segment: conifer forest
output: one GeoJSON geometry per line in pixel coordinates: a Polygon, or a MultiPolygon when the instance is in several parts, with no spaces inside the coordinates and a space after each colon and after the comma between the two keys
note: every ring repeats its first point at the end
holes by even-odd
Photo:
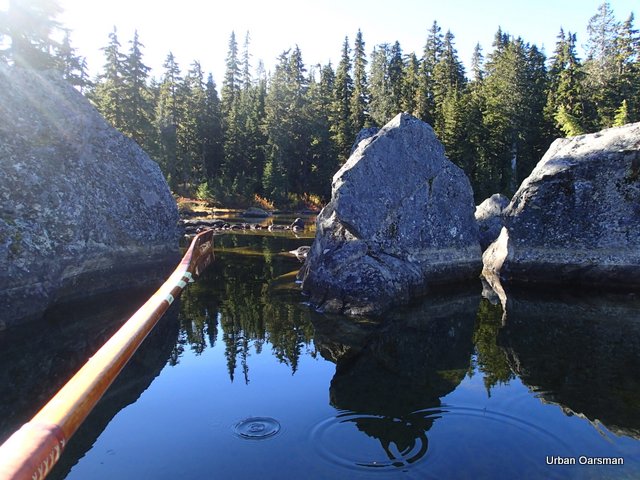
{"type": "Polygon", "coordinates": [[[319,206],[330,197],[331,177],[347,159],[357,133],[364,127],[380,127],[400,112],[408,112],[430,124],[444,145],[448,157],[468,174],[478,202],[497,191],[510,196],[529,173],[556,137],[577,135],[640,120],[640,39],[632,14],[620,21],[607,2],[602,3],[587,24],[587,38],[579,39],[570,31],[559,31],[554,49],[547,53],[513,33],[498,29],[489,48],[477,45],[468,72],[457,54],[454,32],[444,30],[437,21],[425,26],[424,50],[417,52],[405,52],[398,41],[367,46],[362,30],[344,39],[337,64],[313,65],[305,63],[303,52],[295,45],[282,51],[273,70],[267,73],[261,63],[252,61],[250,31],[240,37],[230,32],[224,77],[217,83],[196,60],[181,66],[169,51],[159,76],[153,78],[143,56],[146,47],[136,32],[131,39],[122,39],[114,26],[103,48],[104,62],[97,77],[89,78],[86,61],[75,53],[68,30],[61,41],[53,41],[53,32],[63,28],[56,20],[58,9],[55,0],[13,1],[0,22],[0,62],[42,70],[55,69],[87,96],[108,122],[138,143],[158,162],[175,194],[206,199],[217,205],[238,206],[259,202],[281,207],[305,204],[319,206]],[[14,21],[29,9],[30,23],[14,21]],[[584,59],[579,57],[577,45],[585,45],[584,59]]]}

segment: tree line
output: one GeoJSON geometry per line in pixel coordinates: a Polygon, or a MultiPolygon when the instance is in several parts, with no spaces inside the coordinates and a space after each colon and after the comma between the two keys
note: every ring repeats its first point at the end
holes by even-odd
{"type": "Polygon", "coordinates": [[[432,125],[450,159],[466,171],[479,201],[496,192],[511,195],[556,137],[581,134],[640,120],[640,40],[632,12],[624,22],[617,21],[609,2],[602,3],[587,25],[586,58],[578,58],[576,33],[561,30],[549,59],[536,45],[497,29],[490,52],[484,57],[480,44],[475,47],[470,72],[466,72],[455,48],[455,36],[435,22],[428,30],[423,52],[404,52],[399,42],[376,45],[368,56],[362,31],[358,30],[352,43],[345,37],[338,64],[306,65],[298,45],[280,53],[273,71],[267,73],[261,63],[252,66],[249,32],[240,43],[233,31],[228,42],[225,73],[220,90],[210,74],[205,74],[197,60],[184,71],[171,52],[167,55],[160,78],[152,78],[142,56],[144,47],[136,33],[124,49],[114,27],[103,50],[104,64],[99,76],[89,81],[84,60],[76,56],[67,33],[60,44],[49,39],[55,28],[56,0],[36,0],[39,10],[31,13],[41,24],[34,34],[32,24],[11,24],[11,10],[29,9],[33,0],[11,0],[9,9],[0,20],[1,57],[5,62],[36,68],[54,68],[81,90],[112,125],[135,140],[159,163],[174,193],[199,196],[227,205],[249,203],[256,198],[282,206],[302,202],[321,203],[329,198],[331,177],[348,158],[353,141],[362,128],[382,126],[399,112],[408,112],[432,125]]]}

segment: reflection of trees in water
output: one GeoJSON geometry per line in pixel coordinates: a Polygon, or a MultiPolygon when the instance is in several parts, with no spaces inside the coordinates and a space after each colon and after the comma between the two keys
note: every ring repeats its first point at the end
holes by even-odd
{"type": "Polygon", "coordinates": [[[497,336],[499,331],[502,326],[502,318],[503,310],[500,304],[491,304],[488,300],[483,298],[478,308],[476,325],[473,337],[476,351],[476,358],[474,367],[478,369],[483,375],[483,380],[489,396],[492,388],[499,384],[506,384],[515,377],[509,365],[507,356],[504,349],[497,345],[497,336]]]}
{"type": "Polygon", "coordinates": [[[270,284],[275,278],[297,267],[297,263],[290,258],[272,253],[290,248],[283,238],[254,238],[252,244],[240,236],[229,236],[221,248],[214,263],[201,279],[184,292],[180,314],[181,328],[179,340],[173,352],[171,362],[176,365],[185,348],[189,348],[196,354],[200,354],[208,347],[214,347],[220,328],[230,380],[234,381],[239,369],[245,382],[249,383],[249,358],[253,350],[257,354],[261,353],[266,342],[271,345],[273,355],[281,362],[289,366],[294,374],[297,370],[300,355],[311,345],[313,329],[309,321],[309,311],[300,304],[299,292],[287,291],[283,293],[272,291],[270,284]]]}

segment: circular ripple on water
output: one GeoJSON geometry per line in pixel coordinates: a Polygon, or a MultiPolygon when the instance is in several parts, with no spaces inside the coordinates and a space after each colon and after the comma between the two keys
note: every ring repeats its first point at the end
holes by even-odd
{"type": "Polygon", "coordinates": [[[411,420],[374,415],[361,414],[350,412],[345,412],[325,420],[316,425],[311,433],[311,439],[321,456],[330,462],[348,468],[374,470],[405,470],[425,456],[428,448],[428,441],[424,430],[421,425],[415,425],[411,420]]]}
{"type": "Polygon", "coordinates": [[[249,417],[238,422],[232,427],[235,434],[242,438],[257,440],[269,438],[277,434],[280,430],[280,425],[278,421],[269,417],[249,417]]]}
{"type": "Polygon", "coordinates": [[[419,410],[400,418],[344,412],[318,423],[311,431],[311,440],[320,456],[334,465],[364,471],[386,471],[393,470],[415,473],[421,478],[440,478],[443,474],[472,473],[475,469],[494,471],[525,468],[529,473],[539,472],[552,479],[557,472],[550,472],[546,469],[544,451],[547,455],[573,452],[571,446],[552,433],[526,420],[498,412],[475,408],[447,406],[419,410]],[[541,455],[531,456],[537,449],[541,455]]]}

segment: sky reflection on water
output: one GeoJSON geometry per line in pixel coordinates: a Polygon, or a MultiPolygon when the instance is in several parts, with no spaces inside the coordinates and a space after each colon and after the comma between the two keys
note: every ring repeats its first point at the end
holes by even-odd
{"type": "MultiPolygon", "coordinates": [[[[487,478],[635,478],[640,474],[640,303],[635,297],[574,296],[513,294],[504,305],[482,298],[478,289],[429,297],[420,304],[390,314],[378,321],[359,321],[319,315],[304,305],[290,274],[300,266],[296,258],[283,254],[311,240],[272,236],[227,235],[218,239],[217,261],[204,277],[186,291],[180,302],[82,428],[50,478],[487,478]],[[246,439],[234,433],[234,427],[249,417],[269,417],[281,424],[278,432],[263,440],[246,439]],[[547,465],[547,456],[622,457],[625,465],[547,465]]],[[[2,357],[0,375],[11,371],[11,358],[2,357]]],[[[16,412],[18,406],[4,404],[5,412],[16,412]]],[[[14,378],[12,387],[19,390],[21,383],[14,378]]]]}

